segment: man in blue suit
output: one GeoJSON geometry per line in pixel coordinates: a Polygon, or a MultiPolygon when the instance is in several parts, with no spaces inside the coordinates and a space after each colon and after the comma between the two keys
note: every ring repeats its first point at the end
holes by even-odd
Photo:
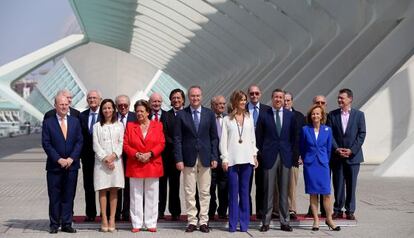
{"type": "Polygon", "coordinates": [[[260,157],[259,164],[262,165],[264,175],[263,179],[264,183],[264,193],[262,225],[260,231],[264,232],[268,231],[271,219],[273,209],[274,191],[277,185],[279,192],[279,210],[281,230],[289,232],[293,230],[289,223],[290,219],[289,214],[288,195],[288,191],[290,174],[290,170],[293,164],[292,158],[296,140],[296,124],[294,115],[291,111],[283,109],[285,92],[280,89],[275,89],[272,93],[272,108],[261,114],[256,126],[256,142],[260,157]]]}
{"type": "Polygon", "coordinates": [[[198,86],[191,86],[188,92],[190,106],[182,110],[177,112],[174,129],[174,150],[177,169],[183,172],[185,194],[188,219],[188,226],[185,232],[192,232],[197,229],[198,221],[200,225],[200,231],[205,233],[209,232],[208,221],[208,213],[210,200],[211,168],[217,168],[218,150],[217,152],[218,139],[215,114],[209,109],[201,106],[202,94],[202,89],[198,86]],[[196,184],[198,184],[200,205],[199,222],[197,218],[197,211],[195,198],[196,184]]]}
{"type": "Polygon", "coordinates": [[[63,232],[74,233],[77,231],[72,227],[73,205],[77,181],[78,171],[80,167],[79,160],[83,142],[79,120],[72,116],[68,116],[69,106],[68,99],[62,95],[55,96],[55,105],[56,113],[54,117],[49,117],[43,121],[42,134],[42,146],[47,155],[47,162],[46,166],[47,174],[47,181],[49,201],[49,205],[50,233],[57,233],[60,225],[63,232]]]}
{"type": "Polygon", "coordinates": [[[86,98],[89,108],[82,112],[81,113],[79,118],[81,125],[84,142],[81,155],[83,178],[85,194],[85,212],[86,214],[85,221],[89,222],[94,221],[97,213],[96,208],[96,193],[94,189],[93,177],[95,160],[95,154],[93,150],[93,140],[92,142],[93,125],[100,120],[99,113],[99,108],[101,100],[101,93],[96,90],[90,90],[87,94],[87,98],[86,98]]]}
{"type": "Polygon", "coordinates": [[[360,163],[364,161],[362,149],[366,134],[366,129],[364,113],[356,109],[351,107],[353,99],[353,92],[346,88],[339,91],[338,100],[339,109],[331,111],[328,115],[327,125],[332,128],[333,136],[333,152],[331,161],[331,165],[334,193],[335,200],[334,205],[334,210],[333,219],[343,218],[343,208],[345,205],[346,215],[346,219],[351,220],[355,220],[354,214],[356,206],[356,195],[355,195],[357,179],[360,167],[360,163]]]}

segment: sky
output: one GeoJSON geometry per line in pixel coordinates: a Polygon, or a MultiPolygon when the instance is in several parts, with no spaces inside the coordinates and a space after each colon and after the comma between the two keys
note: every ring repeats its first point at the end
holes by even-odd
{"type": "Polygon", "coordinates": [[[0,0],[0,66],[19,58],[34,51],[50,44],[64,37],[68,24],[74,20],[74,15],[68,0],[0,0]]]}

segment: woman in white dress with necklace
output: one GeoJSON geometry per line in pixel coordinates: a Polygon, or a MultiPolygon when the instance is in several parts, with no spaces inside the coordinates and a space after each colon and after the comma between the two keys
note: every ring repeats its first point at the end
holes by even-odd
{"type": "Polygon", "coordinates": [[[235,232],[237,227],[237,223],[240,222],[240,232],[247,232],[250,219],[249,192],[249,183],[253,168],[257,168],[258,164],[256,156],[258,151],[256,147],[255,132],[253,120],[249,115],[249,111],[246,111],[247,95],[242,91],[234,91],[230,99],[232,109],[231,113],[223,119],[223,124],[220,142],[220,148],[223,170],[228,172],[229,204],[229,232],[235,232]]]}
{"type": "Polygon", "coordinates": [[[95,191],[99,191],[99,198],[102,222],[101,223],[101,231],[104,232],[110,231],[111,232],[115,231],[115,215],[117,203],[117,193],[119,188],[124,188],[124,176],[122,158],[122,154],[124,130],[123,124],[117,121],[115,103],[110,99],[104,99],[100,106],[99,114],[101,121],[95,124],[93,128],[93,148],[95,152],[94,181],[94,185],[95,191]],[[109,222],[108,224],[107,203],[107,191],[109,191],[110,207],[109,222]]]}

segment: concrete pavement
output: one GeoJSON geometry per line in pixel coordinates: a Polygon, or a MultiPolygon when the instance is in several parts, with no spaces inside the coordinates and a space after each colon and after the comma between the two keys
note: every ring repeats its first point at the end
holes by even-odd
{"type": "MultiPolygon", "coordinates": [[[[227,233],[226,228],[226,223],[212,223],[213,229],[208,235],[197,232],[190,234],[184,232],[186,223],[159,223],[158,232],[154,233],[142,232],[134,234],[129,231],[129,224],[119,224],[117,233],[99,233],[97,224],[75,224],[79,232],[75,234],[68,234],[60,232],[56,235],[48,234],[48,201],[46,184],[45,161],[45,155],[40,146],[40,135],[32,135],[13,138],[5,138],[0,140],[0,237],[121,237],[125,238],[132,237],[265,237],[391,237],[414,237],[414,178],[386,178],[374,177],[372,173],[376,166],[370,165],[362,166],[359,178],[356,216],[358,220],[350,226],[342,227],[342,231],[338,232],[328,231],[327,227],[321,227],[320,231],[313,233],[307,225],[312,223],[302,223],[300,227],[295,227],[294,231],[290,233],[279,231],[277,221],[274,228],[265,234],[258,231],[259,223],[253,221],[247,233],[227,233]]],[[[81,176],[79,176],[75,205],[75,215],[84,215],[83,188],[81,176]]],[[[302,175],[298,189],[298,207],[300,213],[306,213],[308,204],[308,197],[304,192],[302,175]]]]}

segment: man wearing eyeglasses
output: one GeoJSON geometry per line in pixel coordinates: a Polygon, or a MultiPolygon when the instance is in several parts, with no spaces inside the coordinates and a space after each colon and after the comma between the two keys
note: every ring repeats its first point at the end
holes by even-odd
{"type": "MultiPolygon", "coordinates": [[[[261,113],[271,109],[271,107],[267,105],[260,103],[261,93],[260,88],[256,85],[251,85],[248,89],[249,102],[246,104],[246,108],[249,112],[254,122],[255,128],[258,120],[261,113]]],[[[264,186],[263,175],[263,170],[259,162],[259,167],[255,171],[256,196],[255,200],[256,204],[256,219],[262,219],[263,213],[262,215],[263,201],[264,186]]],[[[251,194],[252,185],[253,179],[253,173],[250,180],[249,194],[251,194]]],[[[250,211],[252,214],[252,200],[251,195],[249,197],[250,211]]],[[[257,160],[260,160],[259,154],[257,160]]]]}
{"type": "Polygon", "coordinates": [[[82,132],[84,140],[81,156],[82,167],[84,187],[85,193],[85,211],[86,215],[85,220],[86,222],[90,222],[94,221],[97,213],[96,206],[96,200],[95,195],[96,193],[94,189],[93,177],[95,161],[95,153],[93,149],[93,140],[92,142],[93,134],[93,125],[100,121],[99,112],[99,107],[102,99],[101,94],[98,90],[90,90],[87,94],[86,100],[89,108],[81,112],[79,119],[81,124],[82,132]]]}
{"type": "MultiPolygon", "coordinates": [[[[118,201],[116,214],[114,219],[118,220],[129,221],[129,210],[130,206],[129,197],[130,199],[129,192],[129,178],[125,176],[125,185],[124,189],[118,189],[118,201]]],[[[136,121],[136,116],[134,112],[129,111],[130,105],[130,98],[126,95],[118,95],[115,100],[116,106],[118,111],[117,116],[118,121],[120,122],[126,127],[128,122],[136,121]]],[[[125,175],[126,161],[126,157],[123,152],[122,159],[123,157],[124,173],[125,175]]]]}

